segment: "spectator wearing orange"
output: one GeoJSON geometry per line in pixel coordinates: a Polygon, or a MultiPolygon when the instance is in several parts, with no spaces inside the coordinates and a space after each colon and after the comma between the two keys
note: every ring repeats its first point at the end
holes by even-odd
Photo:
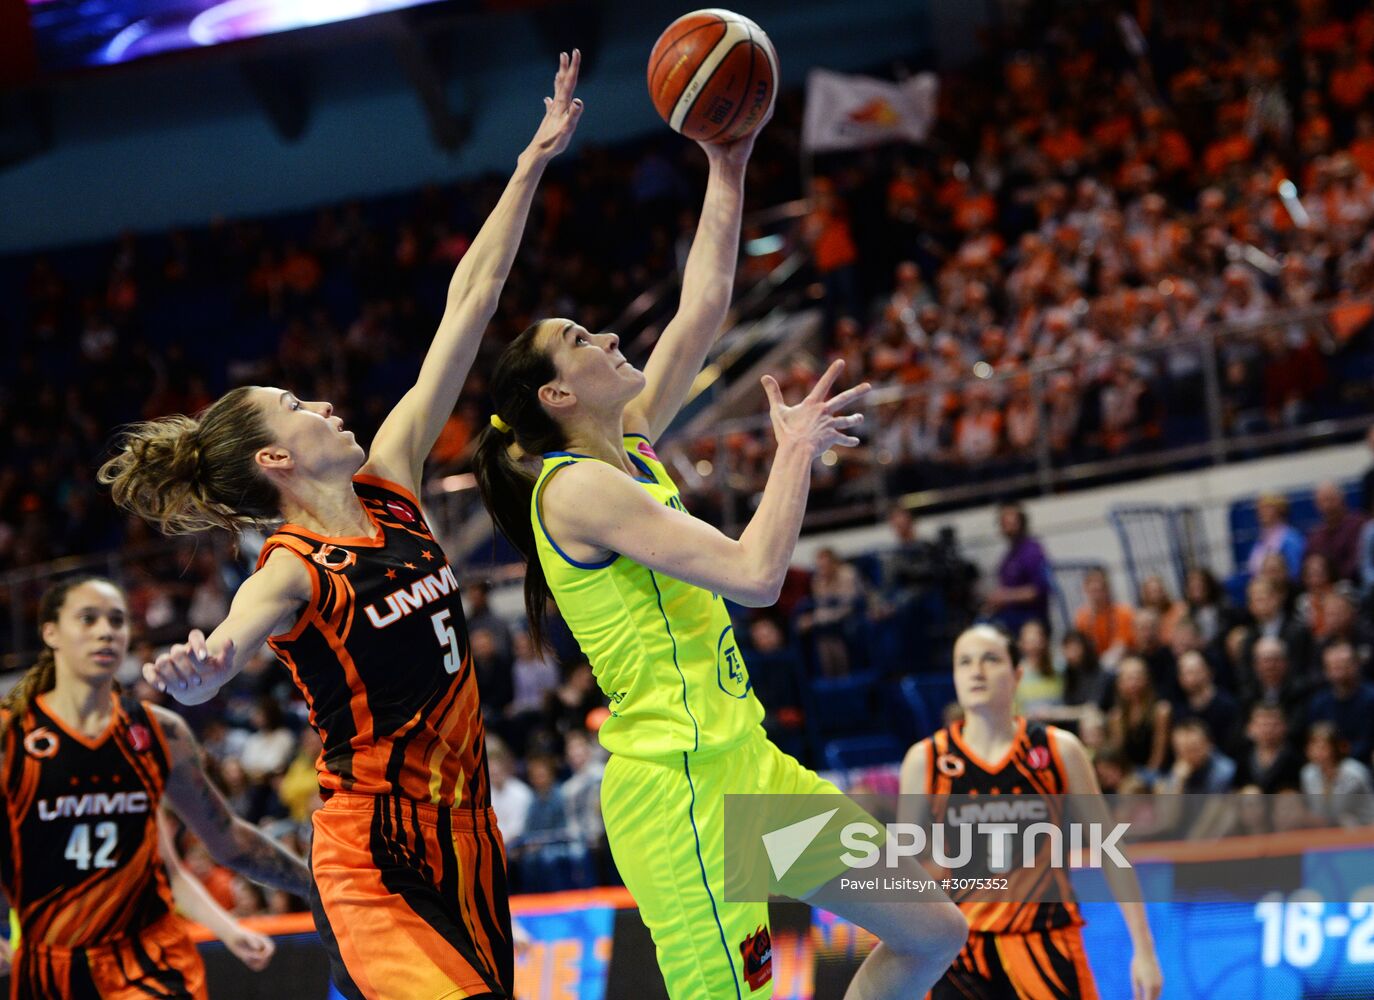
{"type": "Polygon", "coordinates": [[[307,296],[316,290],[321,280],[323,272],[318,260],[311,252],[293,243],[287,245],[280,269],[281,280],[289,291],[299,296],[307,296]]]}
{"type": "Polygon", "coordinates": [[[1203,155],[1203,168],[1206,175],[1212,178],[1219,178],[1232,166],[1250,162],[1254,156],[1254,144],[1245,133],[1243,120],[1239,122],[1232,122],[1221,135],[1208,146],[1203,155]]]}
{"type": "Polygon", "coordinates": [[[1348,151],[1351,158],[1368,179],[1374,183],[1374,114],[1366,110],[1357,115],[1355,123],[1355,135],[1348,151]]]}
{"type": "Polygon", "coordinates": [[[1175,626],[1187,613],[1187,605],[1181,601],[1175,601],[1170,595],[1162,577],[1155,573],[1141,580],[1140,589],[1140,605],[1142,609],[1151,609],[1157,613],[1159,620],[1159,631],[1161,640],[1166,644],[1172,644],[1175,626]]]}
{"type": "Polygon", "coordinates": [[[1361,58],[1350,43],[1346,41],[1328,78],[1328,93],[1331,100],[1338,108],[1348,114],[1352,114],[1363,106],[1374,91],[1374,66],[1368,58],[1361,58]]]}
{"type": "Polygon", "coordinates": [[[829,177],[813,178],[811,189],[812,208],[802,223],[802,236],[811,248],[813,266],[825,289],[828,318],[840,311],[855,314],[859,312],[856,268],[859,256],[845,206],[829,177]]]}
{"type": "Polygon", "coordinates": [[[1070,123],[1063,122],[1058,116],[1052,115],[1046,120],[1044,130],[1039,144],[1041,152],[1062,172],[1072,171],[1082,161],[1087,151],[1087,146],[1080,132],[1070,123]]]}
{"type": "Polygon", "coordinates": [[[1006,440],[1009,449],[1017,458],[1028,458],[1033,456],[1041,433],[1040,414],[1024,377],[1017,377],[1005,413],[1006,440]]]}
{"type": "Polygon", "coordinates": [[[967,403],[955,426],[954,450],[960,461],[969,466],[977,466],[994,458],[1000,450],[1003,418],[1000,412],[992,405],[987,387],[976,384],[968,390],[967,403]]]}
{"type": "Polygon", "coordinates": [[[1114,603],[1106,573],[1100,567],[1088,570],[1083,583],[1086,602],[1075,615],[1075,628],[1089,637],[1101,661],[1108,666],[1114,666],[1136,642],[1134,613],[1130,605],[1114,603]]]}

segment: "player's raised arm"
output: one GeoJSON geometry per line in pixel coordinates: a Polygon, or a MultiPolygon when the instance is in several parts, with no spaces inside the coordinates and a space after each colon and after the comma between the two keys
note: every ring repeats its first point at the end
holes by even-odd
{"type": "Polygon", "coordinates": [[[573,96],[582,59],[577,49],[562,55],[554,84],[554,96],[545,98],[545,115],[528,147],[519,156],[516,169],[500,199],[456,269],[450,283],[445,310],[416,382],[383,422],[374,441],[364,470],[398,483],[418,493],[423,463],[453,409],[514,261],[536,189],[548,163],[568,146],[583,109],[582,102],[573,96]]]}
{"type": "Polygon", "coordinates": [[[186,643],[176,644],[142,667],[144,679],[159,690],[170,694],[182,704],[193,705],[207,701],[242,668],[243,663],[272,635],[289,630],[312,593],[312,578],[296,556],[284,550],[276,550],[262,568],[243,583],[235,595],[227,618],[206,638],[200,630],[192,630],[186,643]]]}
{"type": "Polygon", "coordinates": [[[844,363],[836,361],[804,400],[794,407],[784,405],[776,381],[764,377],[779,447],[758,509],[737,542],[705,522],[657,502],[628,477],[602,462],[579,463],[550,478],[541,498],[541,515],[554,537],[626,556],[649,568],[723,595],[746,606],[768,606],[776,601],[798,537],[805,508],[812,460],[827,448],[859,443],[845,432],[862,418],[839,413],[867,392],[867,383],[826,399],[844,363]]]}
{"type": "MultiPolygon", "coordinates": [[[[1141,890],[1134,870],[1109,866],[1104,867],[1104,874],[1117,900],[1130,936],[1134,952],[1130,967],[1133,1000],[1157,1000],[1162,990],[1163,979],[1152,934],[1141,897],[1141,890]]],[[[1076,736],[1063,730],[1051,729],[1050,733],[1067,775],[1067,790],[1077,803],[1076,811],[1092,822],[1109,825],[1112,821],[1086,749],[1076,736]]]]}
{"type": "Polygon", "coordinates": [[[726,319],[733,291],[739,245],[746,170],[758,129],[730,144],[700,143],[709,160],[709,172],[704,205],[684,270],[679,309],[665,329],[644,368],[646,383],[642,394],[625,409],[626,430],[644,433],[655,442],[679,411],[726,319]]]}
{"type": "Polygon", "coordinates": [[[209,780],[204,770],[203,754],[185,721],[175,714],[156,706],[150,708],[163,730],[168,747],[170,768],[165,793],[167,802],[201,840],[216,861],[258,883],[280,889],[301,897],[307,896],[310,888],[310,874],[303,860],[256,827],[234,814],[222,794],[209,780]]]}

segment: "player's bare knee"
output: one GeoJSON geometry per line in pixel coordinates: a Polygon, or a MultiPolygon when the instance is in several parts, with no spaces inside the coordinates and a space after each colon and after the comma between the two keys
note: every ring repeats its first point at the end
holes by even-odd
{"type": "Polygon", "coordinates": [[[932,931],[932,948],[940,951],[938,961],[946,964],[953,961],[963,948],[968,938],[970,929],[967,920],[960,909],[952,901],[933,905],[937,910],[936,918],[931,922],[937,926],[932,931]]]}
{"type": "Polygon", "coordinates": [[[913,902],[899,909],[887,933],[879,935],[885,944],[896,952],[906,957],[949,964],[962,948],[968,936],[968,924],[958,907],[949,901],[932,902],[913,902]]]}

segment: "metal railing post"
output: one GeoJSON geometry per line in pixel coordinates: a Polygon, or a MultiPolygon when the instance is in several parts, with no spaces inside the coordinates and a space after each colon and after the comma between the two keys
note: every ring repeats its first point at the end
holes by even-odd
{"type": "Polygon", "coordinates": [[[1036,460],[1038,483],[1041,494],[1048,495],[1053,491],[1054,479],[1053,461],[1049,433],[1049,415],[1046,388],[1046,371],[1033,371],[1031,378],[1032,401],[1036,409],[1039,430],[1036,443],[1036,460]]]}
{"type": "Polygon", "coordinates": [[[879,461],[878,449],[873,445],[879,430],[878,422],[879,408],[870,397],[865,398],[860,411],[863,415],[866,432],[863,436],[867,444],[866,450],[869,473],[873,480],[873,493],[877,511],[880,516],[889,508],[891,498],[888,488],[888,479],[885,465],[879,461]]]}
{"type": "Polygon", "coordinates": [[[1227,447],[1225,436],[1223,409],[1217,352],[1219,347],[1216,331],[1207,327],[1203,332],[1203,361],[1205,396],[1208,417],[1209,439],[1213,464],[1220,465],[1226,461],[1227,447]]]}

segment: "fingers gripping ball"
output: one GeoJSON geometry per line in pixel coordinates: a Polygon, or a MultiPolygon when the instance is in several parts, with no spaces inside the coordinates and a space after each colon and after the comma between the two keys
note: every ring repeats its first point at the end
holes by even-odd
{"type": "Polygon", "coordinates": [[[778,77],[777,54],[769,38],[756,23],[740,15],[723,9],[705,9],[686,14],[672,23],[654,44],[648,67],[648,88],[658,114],[676,131],[691,139],[725,144],[747,136],[765,120],[775,100],[778,77]]]}

